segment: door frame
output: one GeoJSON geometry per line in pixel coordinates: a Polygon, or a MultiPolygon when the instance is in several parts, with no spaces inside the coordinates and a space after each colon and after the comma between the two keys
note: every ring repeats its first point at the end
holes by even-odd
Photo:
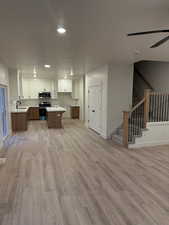
{"type": "Polygon", "coordinates": [[[102,81],[98,80],[97,79],[97,83],[95,80],[95,83],[89,85],[88,88],[88,125],[89,129],[90,129],[99,134],[101,134],[102,130],[102,90],[103,92],[102,85],[103,87],[102,81]],[[89,126],[90,122],[89,123],[90,119],[90,107],[89,92],[90,88],[94,87],[98,87],[99,85],[100,89],[101,100],[100,113],[100,129],[101,130],[97,131],[93,129],[89,126]]]}
{"type": "Polygon", "coordinates": [[[8,86],[6,85],[2,85],[0,82],[0,88],[3,88],[5,91],[5,103],[6,117],[6,126],[7,132],[6,136],[3,137],[2,141],[4,141],[9,135],[9,114],[8,99],[8,86]]]}

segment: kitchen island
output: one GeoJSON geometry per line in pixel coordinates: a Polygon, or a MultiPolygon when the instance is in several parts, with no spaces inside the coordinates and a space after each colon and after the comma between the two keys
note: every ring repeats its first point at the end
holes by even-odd
{"type": "MultiPolygon", "coordinates": [[[[28,127],[28,120],[35,120],[40,119],[39,116],[39,107],[26,106],[24,107],[20,107],[17,109],[13,109],[12,108],[11,113],[12,131],[15,132],[22,131],[26,131],[28,127]],[[30,112],[35,108],[36,110],[36,114],[32,116],[32,115],[30,112]]],[[[66,113],[66,109],[61,107],[46,107],[47,117],[47,124],[48,128],[62,128],[62,116],[65,111],[66,113]]]]}
{"type": "Polygon", "coordinates": [[[13,132],[22,131],[26,131],[27,129],[27,115],[29,108],[30,107],[23,107],[25,108],[13,109],[11,110],[11,114],[12,130],[13,132]]]}
{"type": "Polygon", "coordinates": [[[66,109],[62,107],[48,107],[46,108],[47,114],[47,120],[48,128],[56,128],[58,129],[63,128],[62,121],[62,117],[64,112],[66,112],[66,109]]]}

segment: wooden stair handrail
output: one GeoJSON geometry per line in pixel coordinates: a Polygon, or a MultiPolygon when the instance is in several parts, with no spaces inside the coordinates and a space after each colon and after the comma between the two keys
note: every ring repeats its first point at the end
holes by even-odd
{"type": "Polygon", "coordinates": [[[131,114],[133,112],[141,105],[144,103],[145,99],[144,97],[140,102],[133,107],[129,113],[131,114]]]}
{"type": "Polygon", "coordinates": [[[150,89],[146,89],[144,93],[144,98],[136,105],[129,111],[123,111],[123,144],[127,149],[128,147],[128,141],[129,129],[128,131],[129,127],[129,119],[131,114],[138,108],[143,104],[144,104],[144,128],[146,128],[146,125],[149,119],[149,102],[151,90],[150,89]]]}
{"type": "MultiPolygon", "coordinates": [[[[129,135],[131,135],[129,132],[130,126],[129,128],[129,123],[130,119],[132,119],[133,114],[138,108],[144,106],[143,123],[141,129],[146,128],[147,122],[151,121],[150,118],[150,96],[157,96],[157,98],[162,97],[162,99],[164,99],[163,96],[168,96],[167,99],[167,103],[168,101],[169,93],[155,92],[149,89],[146,89],[144,92],[144,98],[129,111],[124,111],[123,114],[123,144],[127,149],[128,147],[128,143],[130,139],[129,140],[129,135]]],[[[157,121],[158,123],[160,120],[160,115],[161,109],[160,106],[158,104],[161,103],[161,100],[158,100],[157,103],[157,105],[159,109],[157,109],[158,118],[157,121]]],[[[162,118],[161,122],[162,121],[166,121],[165,116],[164,114],[164,120],[162,118]]],[[[132,138],[133,138],[135,134],[133,134],[132,138]]],[[[165,107],[166,107],[165,103],[164,106],[165,107]]],[[[154,110],[156,110],[155,108],[154,110]]],[[[155,120],[154,122],[156,122],[155,120]]],[[[163,101],[162,102],[163,104],[163,101]]],[[[167,106],[168,108],[168,105],[167,106]]]]}

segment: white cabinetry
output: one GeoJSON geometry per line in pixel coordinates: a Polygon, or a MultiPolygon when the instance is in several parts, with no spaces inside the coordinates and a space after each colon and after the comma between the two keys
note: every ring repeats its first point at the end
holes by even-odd
{"type": "Polygon", "coordinates": [[[72,80],[66,79],[61,79],[63,80],[58,80],[58,92],[72,92],[72,80]]]}
{"type": "Polygon", "coordinates": [[[23,98],[27,99],[31,98],[33,99],[37,99],[38,97],[39,92],[46,91],[51,92],[51,93],[53,97],[54,89],[54,81],[49,79],[38,79],[28,78],[24,78],[23,77],[22,82],[23,98]]]}
{"type": "Polygon", "coordinates": [[[72,93],[72,98],[75,99],[79,99],[79,80],[77,79],[75,80],[73,80],[73,84],[72,93]]]}

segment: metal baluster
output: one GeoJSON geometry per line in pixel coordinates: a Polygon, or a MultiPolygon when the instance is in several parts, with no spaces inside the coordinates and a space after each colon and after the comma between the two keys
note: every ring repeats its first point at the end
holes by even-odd
{"type": "Polygon", "coordinates": [[[139,116],[140,118],[139,111],[139,106],[137,109],[137,124],[136,135],[138,135],[139,131],[139,116]]]}
{"type": "Polygon", "coordinates": [[[160,105],[160,108],[161,108],[161,116],[160,119],[161,121],[165,121],[163,120],[163,111],[164,111],[164,107],[165,107],[164,103],[163,103],[163,97],[164,97],[164,95],[161,95],[161,105],[160,105]],[[163,106],[164,106],[164,107],[163,106]]]}
{"type": "Polygon", "coordinates": [[[169,102],[169,95],[167,95],[167,101],[166,99],[167,104],[166,109],[166,121],[168,121],[168,114],[169,102]]]}
{"type": "Polygon", "coordinates": [[[162,118],[162,110],[163,112],[162,105],[162,99],[163,95],[161,93],[159,97],[160,97],[160,103],[159,108],[160,106],[159,111],[160,109],[159,121],[163,121],[162,118]]]}
{"type": "Polygon", "coordinates": [[[153,95],[153,122],[155,122],[155,111],[156,113],[155,106],[155,95],[153,95]]]}
{"type": "Polygon", "coordinates": [[[166,95],[166,106],[165,113],[166,121],[168,121],[168,116],[167,116],[169,104],[168,99],[168,95],[166,95]]]}
{"type": "Polygon", "coordinates": [[[134,113],[132,113],[131,120],[131,136],[133,139],[133,117],[134,113]]]}
{"type": "Polygon", "coordinates": [[[166,104],[165,99],[166,95],[163,95],[163,98],[162,105],[164,105],[162,114],[163,116],[163,121],[165,121],[165,115],[164,117],[165,113],[165,108],[166,104]]]}
{"type": "Polygon", "coordinates": [[[141,119],[141,110],[140,112],[141,108],[141,105],[139,108],[139,133],[140,135],[140,131],[141,125],[140,127],[141,123],[140,125],[141,119]]]}
{"type": "Polygon", "coordinates": [[[135,134],[135,122],[136,124],[135,120],[136,122],[135,116],[136,118],[136,109],[133,114],[133,137],[135,134]]]}
{"type": "Polygon", "coordinates": [[[136,131],[138,118],[138,111],[137,113],[138,107],[135,112],[136,112],[136,117],[135,121],[136,125],[135,130],[135,134],[136,136],[136,131]]]}
{"type": "Polygon", "coordinates": [[[165,95],[162,95],[162,104],[161,102],[162,106],[161,109],[162,107],[162,121],[166,121],[164,119],[165,105],[165,100],[164,102],[165,95]]]}
{"type": "Polygon", "coordinates": [[[166,109],[167,111],[167,104],[168,106],[167,101],[167,95],[165,95],[165,101],[164,99],[165,103],[164,117],[164,121],[167,121],[167,114],[166,109]]]}
{"type": "Polygon", "coordinates": [[[155,122],[157,122],[157,95],[155,95],[155,122]]]}
{"type": "Polygon", "coordinates": [[[142,105],[142,113],[143,117],[142,115],[141,127],[143,128],[143,125],[144,121],[143,123],[144,118],[143,120],[144,116],[144,105],[142,105]]]}
{"type": "Polygon", "coordinates": [[[152,117],[151,119],[152,107],[152,95],[150,95],[150,103],[149,116],[149,120],[151,123],[152,117]]]}
{"type": "Polygon", "coordinates": [[[153,109],[152,107],[153,113],[153,123],[155,120],[155,95],[153,95],[153,109]]]}
{"type": "Polygon", "coordinates": [[[160,115],[160,106],[159,108],[160,101],[160,96],[158,92],[158,123],[160,119],[159,117],[160,115]]]}
{"type": "Polygon", "coordinates": [[[137,124],[136,135],[138,135],[139,131],[139,115],[140,117],[139,112],[139,106],[137,109],[137,124]]]}

